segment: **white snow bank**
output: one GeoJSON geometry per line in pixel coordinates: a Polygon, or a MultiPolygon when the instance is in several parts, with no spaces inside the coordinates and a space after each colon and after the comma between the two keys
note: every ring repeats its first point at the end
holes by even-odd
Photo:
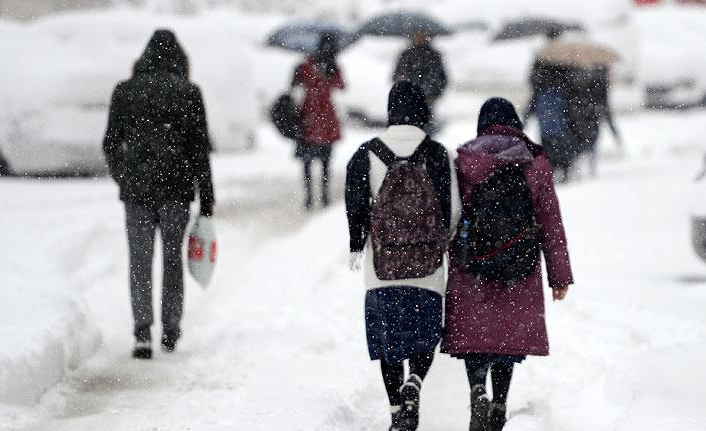
{"type": "Polygon", "coordinates": [[[67,371],[76,368],[82,360],[92,353],[96,345],[96,335],[87,316],[82,300],[70,294],[64,289],[58,290],[55,285],[44,288],[34,288],[18,283],[11,286],[5,286],[0,293],[0,337],[3,341],[0,345],[0,403],[30,405],[35,403],[47,389],[53,386],[63,379],[67,371]],[[23,322],[22,326],[16,323],[23,322]]]}
{"type": "Polygon", "coordinates": [[[189,56],[192,79],[203,91],[214,146],[219,149],[243,149],[252,145],[253,125],[260,117],[259,89],[272,87],[272,71],[279,76],[281,66],[254,60],[254,52],[261,49],[266,33],[282,19],[275,15],[258,17],[231,12],[213,12],[194,18],[157,15],[126,9],[101,12],[76,12],[49,17],[30,24],[22,25],[0,19],[0,64],[0,144],[11,166],[17,172],[84,166],[95,171],[105,167],[100,147],[107,122],[108,107],[112,92],[117,82],[129,78],[132,66],[143,50],[153,31],[158,28],[172,28],[189,56]]]}
{"type": "Polygon", "coordinates": [[[54,187],[45,188],[46,183],[28,183],[7,180],[0,183],[0,206],[3,210],[0,256],[0,347],[0,424],[11,421],[17,409],[35,404],[46,391],[64,379],[69,371],[77,368],[81,362],[95,351],[100,339],[86,306],[77,288],[81,280],[74,276],[74,268],[66,264],[69,258],[85,261],[85,256],[70,247],[78,240],[72,228],[58,231],[52,228],[51,221],[61,220],[76,225],[76,218],[66,217],[60,202],[53,198],[54,187]],[[38,211],[32,201],[22,201],[22,196],[34,196],[53,208],[49,215],[43,210],[38,211]]]}

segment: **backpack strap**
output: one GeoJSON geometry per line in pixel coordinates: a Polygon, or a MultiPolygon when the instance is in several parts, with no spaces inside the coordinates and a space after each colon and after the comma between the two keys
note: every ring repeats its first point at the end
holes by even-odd
{"type": "Polygon", "coordinates": [[[369,145],[369,150],[371,151],[389,168],[401,159],[385,145],[384,142],[377,138],[374,138],[369,145]]]}
{"type": "Polygon", "coordinates": [[[379,138],[375,138],[370,142],[369,149],[389,168],[397,162],[405,160],[414,164],[423,164],[426,162],[431,141],[431,139],[427,135],[424,140],[420,143],[410,157],[399,157],[386,146],[379,138]]]}
{"type": "Polygon", "coordinates": [[[428,158],[429,152],[431,145],[431,138],[427,135],[424,139],[418,146],[412,154],[407,159],[410,163],[417,164],[425,164],[428,158]]]}

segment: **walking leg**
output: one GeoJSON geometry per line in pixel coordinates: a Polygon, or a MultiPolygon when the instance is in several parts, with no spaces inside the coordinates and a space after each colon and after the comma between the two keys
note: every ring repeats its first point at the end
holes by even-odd
{"type": "Polygon", "coordinates": [[[400,406],[401,404],[400,389],[404,382],[404,365],[402,361],[391,363],[381,360],[381,370],[383,379],[387,393],[389,402],[391,407],[400,406]]]}
{"type": "Polygon", "coordinates": [[[488,415],[489,431],[501,431],[506,422],[506,404],[514,367],[514,363],[494,362],[491,367],[491,378],[493,389],[493,398],[488,415]]]}
{"type": "Polygon", "coordinates": [[[471,419],[469,431],[487,431],[487,422],[489,404],[489,400],[486,391],[486,380],[490,365],[487,355],[479,354],[469,355],[466,359],[466,370],[471,390],[471,419]]]}
{"type": "Polygon", "coordinates": [[[420,379],[419,384],[423,381],[427,374],[433,362],[434,358],[434,350],[427,352],[425,352],[413,355],[409,360],[409,364],[410,376],[415,375],[420,379]]]}
{"type": "Polygon", "coordinates": [[[172,351],[180,335],[180,321],[182,316],[184,295],[182,250],[185,233],[189,218],[189,202],[172,202],[162,206],[159,210],[160,226],[163,248],[163,287],[161,304],[163,329],[162,344],[165,350],[172,351]]]}
{"type": "Polygon", "coordinates": [[[329,202],[329,184],[330,176],[329,178],[330,172],[330,156],[326,155],[328,156],[321,158],[322,168],[322,202],[323,206],[328,206],[329,202]]]}
{"type": "Polygon", "coordinates": [[[404,365],[403,361],[391,363],[381,360],[381,369],[383,380],[389,400],[391,417],[391,425],[389,430],[396,431],[400,429],[401,411],[401,406],[402,402],[400,390],[404,380],[404,365]]]}
{"type": "Polygon", "coordinates": [[[491,367],[491,378],[493,390],[493,403],[505,404],[506,403],[514,368],[514,363],[494,362],[491,367]]]}
{"type": "Polygon", "coordinates": [[[153,322],[152,297],[152,264],[154,248],[154,239],[156,224],[154,212],[148,208],[136,205],[126,204],[125,208],[126,216],[126,226],[128,241],[129,255],[131,300],[134,322],[134,334],[137,342],[149,343],[151,341],[150,328],[153,322]]]}
{"type": "Polygon", "coordinates": [[[409,360],[409,377],[402,387],[400,392],[403,405],[403,411],[401,421],[404,430],[416,430],[419,423],[419,409],[421,385],[430,368],[434,358],[434,350],[416,354],[411,356],[409,360]]]}
{"type": "Polygon", "coordinates": [[[311,158],[307,158],[303,160],[304,167],[304,176],[305,198],[304,208],[308,210],[311,209],[313,205],[312,188],[311,166],[312,160],[311,158]]]}

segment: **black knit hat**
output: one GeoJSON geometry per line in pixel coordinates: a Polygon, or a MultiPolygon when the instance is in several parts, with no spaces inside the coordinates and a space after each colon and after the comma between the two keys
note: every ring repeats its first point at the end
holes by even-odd
{"type": "Polygon", "coordinates": [[[388,106],[388,125],[412,125],[424,129],[429,120],[430,114],[426,96],[423,90],[417,85],[409,81],[402,80],[395,83],[389,93],[388,106]]]}
{"type": "Polygon", "coordinates": [[[523,129],[523,125],[512,103],[505,99],[495,97],[487,100],[482,106],[479,115],[477,130],[477,134],[480,135],[488,128],[495,125],[502,125],[512,127],[521,130],[523,129]]]}

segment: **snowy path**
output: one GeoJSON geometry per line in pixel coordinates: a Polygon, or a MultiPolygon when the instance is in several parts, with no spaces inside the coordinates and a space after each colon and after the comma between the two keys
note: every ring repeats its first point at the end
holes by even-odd
{"type": "MultiPolygon", "coordinates": [[[[131,343],[122,213],[109,181],[51,184],[52,202],[61,202],[61,216],[45,221],[64,233],[51,241],[72,243],[59,249],[62,272],[85,297],[104,341],[98,353],[57,387],[48,392],[30,413],[36,419],[17,429],[25,431],[152,430],[387,430],[385,399],[376,364],[368,361],[365,345],[359,276],[345,269],[347,235],[341,198],[328,210],[305,216],[297,212],[300,200],[297,168],[283,155],[265,170],[263,161],[272,163],[274,147],[267,147],[259,154],[217,160],[220,266],[211,290],[204,292],[188,281],[184,336],[175,355],[157,354],[153,361],[137,362],[127,357],[131,343]]],[[[552,356],[529,359],[518,368],[511,394],[509,431],[621,430],[706,431],[703,361],[706,357],[706,268],[689,250],[687,209],[691,195],[689,183],[699,163],[704,114],[678,117],[649,114],[624,119],[629,152],[627,159],[607,159],[600,178],[563,187],[559,190],[578,284],[565,303],[547,303],[552,356]],[[664,127],[646,128],[657,119],[664,127]]],[[[422,395],[422,431],[467,430],[467,384],[461,363],[440,354],[431,370],[422,395]]],[[[36,218],[43,217],[44,194],[31,194],[48,185],[30,183],[17,185],[27,191],[23,207],[37,206],[36,218]]],[[[448,130],[448,144],[460,143],[466,124],[448,130]]],[[[337,160],[339,173],[346,155],[337,160]]]]}

